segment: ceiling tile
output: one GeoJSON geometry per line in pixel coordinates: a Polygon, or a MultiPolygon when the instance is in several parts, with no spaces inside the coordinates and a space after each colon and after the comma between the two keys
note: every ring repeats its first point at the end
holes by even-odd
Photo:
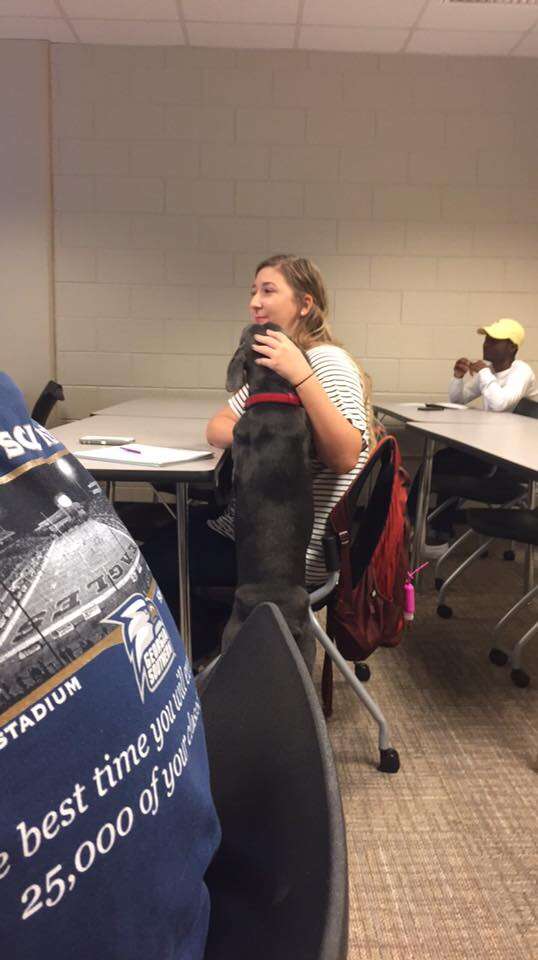
{"type": "Polygon", "coordinates": [[[74,19],[143,20],[149,21],[178,20],[178,11],[175,0],[61,0],[62,7],[67,17],[74,19]]]}
{"type": "Polygon", "coordinates": [[[441,3],[437,0],[431,0],[418,22],[417,26],[421,29],[433,28],[447,30],[477,30],[486,32],[500,30],[505,30],[511,32],[524,31],[535,25],[538,21],[538,7],[533,5],[529,6],[516,4],[486,3],[441,3]]]}
{"type": "Polygon", "coordinates": [[[9,39],[36,39],[47,40],[51,42],[66,43],[75,42],[76,38],[65,21],[60,19],[16,18],[0,17],[0,38],[9,39]]]}
{"type": "Polygon", "coordinates": [[[521,56],[533,56],[538,57],[538,29],[536,29],[523,39],[522,43],[518,46],[514,52],[514,55],[521,56]]]}
{"type": "Polygon", "coordinates": [[[408,37],[408,30],[384,29],[367,29],[324,26],[305,26],[300,29],[299,38],[299,45],[300,49],[357,52],[362,51],[388,53],[393,53],[401,50],[408,37]]]}
{"type": "Polygon", "coordinates": [[[306,0],[302,18],[304,24],[343,26],[382,27],[395,28],[412,26],[424,4],[424,0],[334,0],[330,3],[325,0],[306,0]]]}
{"type": "Polygon", "coordinates": [[[75,20],[71,21],[82,43],[101,44],[123,44],[144,45],[167,44],[180,45],[184,44],[183,34],[180,23],[157,21],[158,22],[90,20],[75,20]]]}
{"type": "Polygon", "coordinates": [[[262,26],[258,25],[222,23],[217,24],[209,23],[190,23],[186,26],[191,46],[218,46],[222,47],[279,49],[292,47],[294,40],[294,26],[272,25],[262,26]]]}
{"type": "Polygon", "coordinates": [[[0,17],[8,16],[15,17],[60,18],[60,12],[54,0],[0,0],[0,17]]]}
{"type": "Polygon", "coordinates": [[[459,31],[435,30],[415,30],[406,48],[407,53],[470,55],[498,55],[507,54],[521,37],[520,33],[497,32],[459,31]]]}
{"type": "Polygon", "coordinates": [[[294,50],[298,17],[300,21],[298,45],[303,50],[391,54],[399,52],[468,57],[474,55],[538,58],[538,5],[534,2],[444,2],[438,0],[262,0],[0,0],[0,38],[42,39],[57,43],[128,44],[145,46],[184,45],[186,41],[197,47],[251,49],[255,51],[294,50]],[[183,27],[180,12],[185,16],[187,27],[183,27]]]}
{"type": "Polygon", "coordinates": [[[249,23],[296,24],[300,0],[183,0],[183,9],[186,21],[205,22],[249,23]]]}

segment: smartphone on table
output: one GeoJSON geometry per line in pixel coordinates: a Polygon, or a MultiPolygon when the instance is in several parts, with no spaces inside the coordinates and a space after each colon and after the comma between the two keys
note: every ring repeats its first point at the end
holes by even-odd
{"type": "Polygon", "coordinates": [[[96,445],[111,446],[122,445],[134,442],[135,437],[129,436],[115,436],[93,435],[86,435],[79,438],[79,442],[84,445],[96,445]]]}

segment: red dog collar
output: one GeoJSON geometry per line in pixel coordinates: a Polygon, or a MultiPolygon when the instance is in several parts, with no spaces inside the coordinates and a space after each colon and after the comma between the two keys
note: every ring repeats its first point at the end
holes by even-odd
{"type": "Polygon", "coordinates": [[[272,402],[277,403],[298,406],[302,405],[298,396],[294,393],[289,392],[287,393],[260,393],[249,396],[245,403],[245,409],[247,409],[255,404],[272,402]]]}

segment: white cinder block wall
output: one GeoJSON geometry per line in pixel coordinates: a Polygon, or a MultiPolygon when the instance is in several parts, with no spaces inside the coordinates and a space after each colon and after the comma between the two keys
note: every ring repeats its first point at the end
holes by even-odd
{"type": "Polygon", "coordinates": [[[0,239],[1,369],[9,373],[23,391],[30,408],[53,372],[52,293],[53,282],[52,269],[51,190],[49,115],[49,51],[43,42],[0,40],[0,212],[1,224],[0,239]]]}
{"type": "Polygon", "coordinates": [[[247,318],[247,293],[254,264],[269,253],[291,251],[314,257],[328,282],[335,331],[371,374],[376,395],[443,397],[455,357],[481,353],[476,327],[508,314],[525,323],[529,335],[521,355],[538,365],[538,61],[191,49],[57,46],[53,47],[53,100],[57,375],[67,388],[67,416],[82,416],[92,408],[150,391],[223,386],[226,361],[247,318]]]}

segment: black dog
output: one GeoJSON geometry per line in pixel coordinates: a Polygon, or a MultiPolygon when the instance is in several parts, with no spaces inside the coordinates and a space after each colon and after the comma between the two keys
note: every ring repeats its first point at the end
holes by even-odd
{"type": "Polygon", "coordinates": [[[233,443],[234,489],[236,505],[235,526],[238,572],[238,582],[232,613],[223,635],[223,649],[230,645],[242,623],[259,603],[269,601],[279,606],[311,672],[315,655],[315,640],[309,621],[309,600],[305,585],[305,554],[311,536],[314,518],[310,458],[311,435],[306,414],[290,384],[270,368],[255,363],[258,354],[252,350],[255,334],[280,329],[275,323],[263,325],[254,324],[243,331],[239,347],[229,364],[226,385],[227,391],[235,391],[248,381],[250,395],[247,408],[235,427],[233,443]],[[261,401],[261,394],[279,395],[281,399],[261,401]]]}

